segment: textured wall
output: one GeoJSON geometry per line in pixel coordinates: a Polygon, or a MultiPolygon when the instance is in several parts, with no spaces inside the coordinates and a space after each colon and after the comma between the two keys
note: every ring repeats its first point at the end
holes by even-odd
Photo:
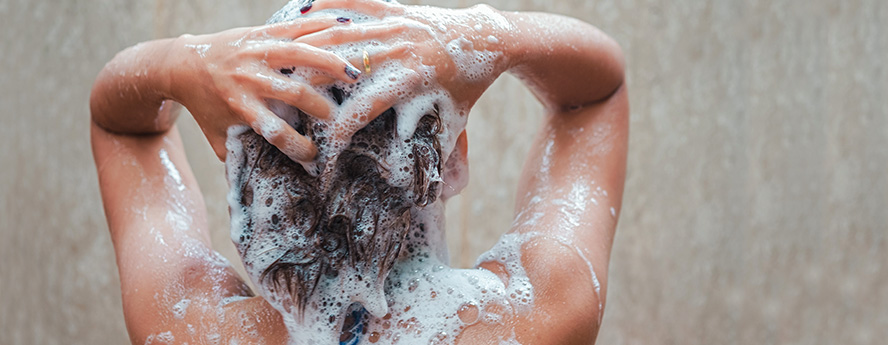
{"type": "MultiPolygon", "coordinates": [[[[623,213],[613,251],[608,305],[600,338],[601,344],[878,344],[888,336],[888,274],[885,270],[888,186],[888,67],[888,3],[882,0],[802,1],[497,0],[491,3],[501,9],[562,12],[596,24],[617,39],[626,51],[632,110],[629,166],[623,213]]],[[[0,0],[0,69],[0,309],[0,344],[126,344],[117,274],[104,220],[88,140],[88,92],[95,74],[114,53],[141,40],[262,23],[284,1],[204,0],[0,0]]],[[[509,76],[494,85],[469,118],[471,182],[465,193],[448,206],[448,227],[454,264],[468,265],[508,227],[519,169],[541,116],[534,98],[509,76]]],[[[187,114],[180,120],[189,156],[209,206],[216,247],[231,258],[234,251],[228,241],[223,170],[187,114]]],[[[468,6],[474,1],[437,1],[438,6],[468,6]]]]}

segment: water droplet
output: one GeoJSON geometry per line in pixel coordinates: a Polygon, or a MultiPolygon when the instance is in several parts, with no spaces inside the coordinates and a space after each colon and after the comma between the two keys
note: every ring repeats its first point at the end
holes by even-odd
{"type": "Polygon", "coordinates": [[[467,324],[473,324],[478,321],[479,314],[479,310],[478,306],[471,302],[469,302],[461,305],[457,313],[461,321],[467,324]]]}

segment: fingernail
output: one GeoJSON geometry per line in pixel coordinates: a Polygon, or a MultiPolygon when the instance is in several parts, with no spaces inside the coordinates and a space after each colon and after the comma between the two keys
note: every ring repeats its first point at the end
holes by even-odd
{"type": "Polygon", "coordinates": [[[345,73],[351,78],[355,80],[360,76],[361,72],[356,68],[352,66],[348,65],[345,68],[345,73]]]}
{"type": "Polygon", "coordinates": [[[307,12],[312,8],[313,4],[313,3],[310,2],[310,3],[301,8],[300,9],[301,14],[305,14],[307,12]]]}
{"type": "Polygon", "coordinates": [[[350,18],[342,17],[338,17],[336,20],[341,23],[347,23],[351,22],[351,20],[350,18]]]}

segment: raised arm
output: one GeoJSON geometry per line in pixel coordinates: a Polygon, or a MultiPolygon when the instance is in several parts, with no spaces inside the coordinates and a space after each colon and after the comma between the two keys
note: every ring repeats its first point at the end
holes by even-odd
{"type": "MultiPolygon", "coordinates": [[[[628,133],[628,101],[624,83],[624,63],[621,50],[613,40],[593,26],[575,19],[544,13],[498,12],[482,6],[479,10],[490,14],[492,26],[490,42],[502,41],[504,54],[502,70],[518,75],[545,106],[546,114],[524,167],[517,194],[515,219],[509,232],[520,234],[524,241],[521,247],[522,263],[534,291],[534,308],[527,314],[516,314],[501,325],[476,324],[467,328],[461,336],[465,343],[489,343],[512,332],[521,344],[590,344],[595,342],[603,313],[607,279],[607,267],[623,191],[628,133]]],[[[503,277],[509,276],[509,270],[497,261],[485,261],[479,265],[503,277]]]]}
{"type": "MultiPolygon", "coordinates": [[[[546,107],[546,115],[525,164],[519,184],[516,203],[516,216],[510,231],[527,234],[528,241],[522,248],[523,260],[537,296],[535,309],[526,327],[515,327],[519,338],[534,344],[589,344],[594,342],[600,325],[606,295],[608,262],[621,203],[625,173],[628,133],[628,100],[624,82],[624,64],[621,50],[613,40],[593,26],[571,18],[539,13],[503,13],[515,27],[509,47],[512,64],[509,70],[523,79],[546,107]]],[[[497,271],[495,263],[483,263],[482,267],[497,271]]]]}
{"type": "Polygon", "coordinates": [[[307,86],[292,82],[277,69],[295,65],[315,67],[329,75],[322,83],[335,79],[353,81],[353,67],[334,55],[303,44],[287,43],[288,39],[340,24],[337,19],[328,17],[264,27],[236,29],[217,34],[145,42],[120,53],[99,73],[91,94],[91,140],[106,215],[119,269],[125,320],[133,343],[227,343],[231,342],[284,344],[287,336],[279,314],[261,298],[249,298],[252,294],[225,259],[212,249],[204,204],[199,188],[186,160],[180,137],[174,125],[179,102],[189,108],[220,157],[224,157],[225,129],[232,124],[248,123],[294,159],[307,159],[313,154],[291,127],[284,125],[273,128],[279,119],[268,111],[263,101],[270,98],[283,100],[321,117],[329,110],[329,104],[307,86]],[[260,336],[244,334],[252,329],[260,336]]]}
{"type": "MultiPolygon", "coordinates": [[[[185,158],[180,138],[175,128],[160,134],[132,136],[111,133],[93,124],[91,129],[93,148],[105,211],[118,265],[125,320],[133,344],[173,339],[172,343],[207,343],[210,333],[235,338],[239,335],[219,331],[223,329],[241,329],[227,325],[241,318],[232,307],[244,305],[262,310],[263,299],[248,299],[232,304],[225,304],[226,299],[240,300],[251,295],[250,291],[224,258],[212,249],[206,218],[206,210],[196,181],[185,158]]],[[[280,324],[279,316],[269,307],[265,313],[256,313],[270,336],[275,332],[266,325],[280,324]]]]}
{"type": "MultiPolygon", "coordinates": [[[[494,343],[513,334],[522,344],[588,344],[594,342],[601,319],[606,289],[608,261],[621,201],[625,171],[628,130],[628,98],[623,84],[624,64],[621,50],[613,40],[593,26],[575,19],[544,13],[502,12],[485,5],[456,10],[398,5],[369,0],[317,0],[310,11],[348,7],[382,19],[367,27],[341,27],[302,37],[298,41],[319,45],[356,41],[376,40],[391,48],[387,53],[373,56],[373,61],[392,59],[421,73],[432,66],[436,82],[460,104],[470,107],[501,73],[510,72],[522,79],[545,106],[546,115],[525,166],[519,187],[515,221],[509,232],[523,234],[522,260],[534,290],[534,309],[529,315],[515,314],[496,324],[477,323],[466,328],[460,336],[460,344],[494,343]]],[[[376,97],[372,106],[362,105],[371,119],[392,105],[407,101],[405,97],[376,97]]],[[[495,260],[479,265],[508,280],[509,271],[495,260]]],[[[422,85],[423,79],[408,75],[397,83],[422,85]]]]}

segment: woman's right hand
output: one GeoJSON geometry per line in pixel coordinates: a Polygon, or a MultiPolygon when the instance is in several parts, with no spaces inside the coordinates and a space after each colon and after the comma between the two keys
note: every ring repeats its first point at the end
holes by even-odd
{"type": "Polygon", "coordinates": [[[360,71],[339,56],[307,44],[293,42],[294,39],[338,25],[348,25],[348,18],[320,17],[264,26],[233,29],[219,33],[196,36],[186,35],[174,40],[174,48],[167,60],[169,75],[169,97],[185,106],[191,112],[219,158],[224,160],[226,153],[225,143],[229,126],[246,124],[295,161],[311,161],[318,151],[312,143],[269,110],[266,99],[281,100],[317,118],[327,118],[333,106],[330,100],[316,92],[311,86],[288,78],[281,70],[302,66],[314,68],[332,78],[320,77],[310,82],[318,84],[329,83],[334,79],[353,83],[360,75],[360,71]]]}
{"type": "Polygon", "coordinates": [[[384,63],[394,60],[400,68],[399,73],[376,79],[377,86],[371,95],[353,94],[349,102],[343,103],[343,112],[352,115],[360,124],[349,129],[355,131],[391,107],[410,100],[412,93],[390,90],[417,89],[435,85],[446,91],[460,109],[469,109],[498,76],[508,68],[507,46],[508,26],[500,13],[489,6],[481,5],[466,9],[453,9],[425,6],[412,6],[373,0],[316,0],[306,9],[307,15],[323,15],[325,10],[349,10],[371,18],[349,26],[340,26],[302,36],[294,41],[318,47],[331,47],[345,45],[358,45],[366,55],[365,61],[359,56],[347,56],[356,66],[364,63],[366,71],[375,74],[384,63]]]}

